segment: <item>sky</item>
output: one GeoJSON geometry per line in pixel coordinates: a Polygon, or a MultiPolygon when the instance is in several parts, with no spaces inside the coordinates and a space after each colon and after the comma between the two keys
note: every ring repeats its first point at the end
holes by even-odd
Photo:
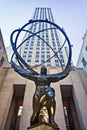
{"type": "Polygon", "coordinates": [[[87,27],[87,0],[13,0],[15,1],[9,0],[0,0],[0,27],[2,32],[3,38],[5,45],[5,47],[7,47],[12,44],[10,44],[10,36],[13,30],[17,29],[21,27],[25,24],[32,18],[34,11],[36,7],[50,7],[52,10],[52,15],[53,13],[55,23],[61,27],[63,27],[72,45],[73,45],[72,50],[72,59],[75,66],[77,62],[77,61],[80,51],[83,41],[82,39],[86,31],[87,27]]]}

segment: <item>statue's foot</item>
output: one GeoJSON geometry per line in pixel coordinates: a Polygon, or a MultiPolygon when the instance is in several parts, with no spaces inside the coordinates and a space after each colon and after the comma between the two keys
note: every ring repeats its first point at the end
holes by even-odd
{"type": "Polygon", "coordinates": [[[54,120],[52,119],[50,119],[50,123],[54,128],[58,128],[58,126],[54,120]]]}

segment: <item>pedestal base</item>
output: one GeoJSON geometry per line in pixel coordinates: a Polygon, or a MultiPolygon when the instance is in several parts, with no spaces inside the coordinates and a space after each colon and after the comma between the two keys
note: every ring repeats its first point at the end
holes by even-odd
{"type": "Polygon", "coordinates": [[[28,128],[26,129],[28,130],[61,130],[59,128],[55,128],[53,127],[49,124],[45,123],[42,123],[28,128]]]}

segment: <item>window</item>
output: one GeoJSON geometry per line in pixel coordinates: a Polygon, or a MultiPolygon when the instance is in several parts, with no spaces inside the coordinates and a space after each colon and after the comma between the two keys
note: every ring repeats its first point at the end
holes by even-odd
{"type": "Polygon", "coordinates": [[[27,48],[29,47],[25,47],[25,50],[29,49],[27,48]]]}
{"type": "Polygon", "coordinates": [[[60,59],[63,59],[63,55],[60,55],[60,59]]]}
{"type": "Polygon", "coordinates": [[[31,44],[35,43],[33,42],[35,41],[31,41],[31,44]]]}
{"type": "Polygon", "coordinates": [[[47,51],[47,54],[50,54],[50,51],[47,51]]]}
{"type": "Polygon", "coordinates": [[[4,57],[2,55],[2,58],[0,60],[0,68],[2,66],[4,61],[4,57]]]}
{"type": "Polygon", "coordinates": [[[41,54],[41,58],[44,58],[46,56],[42,55],[41,54]]]}
{"type": "Polygon", "coordinates": [[[87,65],[87,63],[84,57],[82,59],[82,63],[85,68],[87,65]]]}
{"type": "Polygon", "coordinates": [[[23,58],[27,57],[25,56],[27,55],[23,55],[23,58]]]}
{"type": "Polygon", "coordinates": [[[53,47],[53,48],[56,52],[56,47],[54,46],[53,47]]]}
{"type": "Polygon", "coordinates": [[[57,63],[55,63],[55,66],[59,66],[59,64],[57,63]]]}
{"type": "Polygon", "coordinates": [[[38,47],[35,49],[40,50],[40,48],[38,47]]]}
{"type": "Polygon", "coordinates": [[[44,46],[44,43],[42,41],[42,46],[44,46]]]}
{"type": "Polygon", "coordinates": [[[66,64],[62,63],[62,67],[65,67],[65,65],[66,64]]]}
{"type": "Polygon", "coordinates": [[[70,129],[71,129],[72,125],[71,127],[70,114],[70,103],[68,102],[70,102],[68,98],[64,98],[66,99],[63,99],[63,106],[65,119],[66,125],[67,130],[70,129]]]}
{"type": "Polygon", "coordinates": [[[45,52],[43,49],[41,53],[44,54],[45,52]]]}
{"type": "Polygon", "coordinates": [[[28,55],[29,58],[33,57],[31,56],[33,55],[28,55]]]}
{"type": "Polygon", "coordinates": [[[29,43],[29,41],[25,42],[28,43],[29,43]]]}
{"type": "Polygon", "coordinates": [[[30,47],[30,50],[33,50],[33,47],[30,47]]]}
{"type": "Polygon", "coordinates": [[[51,58],[50,57],[50,55],[47,55],[47,59],[51,58]]]}
{"type": "Polygon", "coordinates": [[[5,130],[19,130],[19,127],[21,118],[23,111],[22,112],[23,108],[23,101],[25,90],[25,85],[20,85],[22,84],[18,85],[15,85],[13,86],[14,90],[13,88],[14,92],[13,90],[13,96],[9,111],[6,123],[5,128],[5,130]]]}
{"type": "Polygon", "coordinates": [[[78,119],[79,117],[77,114],[78,109],[77,111],[76,108],[74,101],[72,91],[72,87],[74,86],[70,85],[62,85],[60,86],[61,90],[62,98],[63,108],[65,120],[66,126],[66,130],[81,130],[80,127],[80,123],[78,119]]]}
{"type": "Polygon", "coordinates": [[[24,53],[27,53],[27,51],[24,51],[24,53]]]}
{"type": "Polygon", "coordinates": [[[32,49],[31,51],[28,52],[31,53],[32,53],[32,49]]]}
{"type": "Polygon", "coordinates": [[[42,35],[42,39],[44,39],[44,35],[42,35]]]}
{"type": "Polygon", "coordinates": [[[64,64],[64,59],[63,58],[60,59],[62,64],[63,62],[64,64]]]}
{"type": "MultiPolygon", "coordinates": [[[[31,42],[30,46],[32,47],[33,45],[31,42]]],[[[28,46],[29,46],[29,45],[28,44],[28,46]]]]}
{"type": "Polygon", "coordinates": [[[55,65],[58,66],[59,66],[58,60],[56,58],[55,60],[55,65]]]}
{"type": "Polygon", "coordinates": [[[87,45],[85,49],[87,52],[87,45]]]}
{"type": "Polygon", "coordinates": [[[35,62],[39,63],[38,62],[40,61],[36,59],[35,62]]]}
{"type": "Polygon", "coordinates": [[[50,50],[48,46],[47,45],[46,50],[50,50]]]}
{"type": "Polygon", "coordinates": [[[26,61],[30,63],[32,61],[29,59],[26,61]]]}
{"type": "Polygon", "coordinates": [[[37,45],[38,48],[40,46],[40,42],[38,42],[37,45]]]}
{"type": "Polygon", "coordinates": [[[39,55],[36,55],[36,58],[39,58],[39,55]]]}
{"type": "Polygon", "coordinates": [[[58,60],[55,60],[56,63],[58,63],[58,60]]]}
{"type": "Polygon", "coordinates": [[[42,64],[44,61],[44,59],[41,59],[42,64]]]}
{"type": "Polygon", "coordinates": [[[23,107],[23,99],[19,98],[20,99],[16,99],[15,112],[14,121],[13,119],[12,125],[14,126],[10,126],[12,127],[10,128],[15,130],[18,129],[19,130],[20,119],[21,119],[23,107]]]}
{"type": "Polygon", "coordinates": [[[39,54],[41,52],[37,51],[36,54],[39,54]]]}
{"type": "Polygon", "coordinates": [[[44,47],[42,45],[42,50],[44,50],[44,47]]]}

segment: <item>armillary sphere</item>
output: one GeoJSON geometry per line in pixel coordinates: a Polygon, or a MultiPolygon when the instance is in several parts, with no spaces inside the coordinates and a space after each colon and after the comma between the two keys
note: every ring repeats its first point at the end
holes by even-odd
{"type": "MultiPolygon", "coordinates": [[[[54,74],[49,74],[48,76],[64,75],[64,73],[66,73],[69,69],[70,71],[71,63],[72,49],[71,49],[72,47],[70,43],[69,39],[66,34],[66,33],[63,28],[62,28],[56,24],[50,21],[49,22],[46,18],[46,20],[29,20],[25,25],[20,28],[13,31],[10,38],[11,43],[13,51],[13,54],[11,58],[11,65],[15,68],[22,72],[24,76],[25,74],[26,76],[27,73],[40,74],[33,68],[39,66],[43,66],[43,64],[47,62],[53,58],[54,57],[56,57],[60,63],[60,66],[63,68],[61,72],[54,74]],[[42,41],[50,48],[53,53],[53,56],[52,56],[45,61],[37,65],[36,65],[33,67],[26,62],[21,55],[20,50],[21,46],[25,44],[27,40],[29,40],[34,37],[36,37],[42,41]],[[51,46],[47,40],[42,37],[41,36],[40,34],[44,32],[50,31],[53,30],[55,34],[55,32],[57,32],[63,36],[63,39],[60,39],[59,43],[63,40],[62,44],[60,43],[61,44],[60,48],[58,45],[57,48],[58,48],[55,52],[54,50],[51,46]],[[62,66],[62,65],[61,61],[59,57],[59,53],[63,51],[61,50],[66,46],[68,48],[67,51],[67,60],[65,66],[62,66]],[[32,28],[36,27],[37,25],[38,27],[38,28],[43,25],[40,25],[44,23],[47,24],[47,28],[46,25],[43,29],[41,28],[37,30],[34,30],[34,28],[32,32],[32,28]],[[28,35],[23,39],[21,37],[22,37],[21,34],[24,33],[28,35]],[[14,57],[15,57],[17,62],[14,61],[14,57]],[[22,42],[20,42],[20,38],[22,39],[22,42]],[[67,42],[67,46],[66,44],[67,42]]],[[[46,34],[45,32],[44,34],[46,34]]]]}

